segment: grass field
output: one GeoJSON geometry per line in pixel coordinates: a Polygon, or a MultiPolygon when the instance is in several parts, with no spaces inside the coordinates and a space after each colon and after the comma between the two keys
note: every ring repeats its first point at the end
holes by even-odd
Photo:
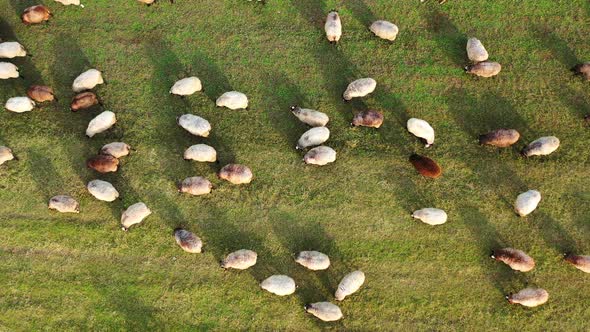
{"type": "Polygon", "coordinates": [[[581,120],[590,110],[589,84],[567,70],[575,64],[590,58],[588,1],[499,1],[451,0],[440,7],[435,1],[350,0],[346,1],[270,0],[264,5],[246,1],[163,1],[147,8],[135,1],[82,0],[86,7],[66,7],[49,0],[0,0],[0,38],[22,42],[34,57],[14,59],[25,79],[0,80],[0,102],[24,94],[30,84],[52,85],[60,100],[23,114],[0,111],[0,145],[9,145],[20,160],[0,165],[0,330],[43,330],[222,330],[351,330],[358,331],[441,330],[500,331],[509,330],[588,330],[590,317],[589,276],[561,261],[563,251],[590,254],[590,149],[590,131],[581,120]],[[330,115],[331,145],[338,153],[337,162],[325,167],[306,166],[294,145],[306,127],[288,112],[292,104],[318,109],[330,115]],[[108,83],[95,89],[107,109],[116,112],[119,121],[114,128],[89,140],[84,134],[86,125],[101,109],[70,113],[71,83],[78,74],[89,68],[101,69],[108,83]],[[341,277],[356,268],[365,271],[368,280],[360,291],[340,304],[345,318],[335,323],[323,323],[303,311],[303,303],[330,300],[341,277]],[[200,141],[216,147],[222,164],[235,161],[250,166],[256,178],[250,185],[234,186],[216,179],[217,166],[183,161],[183,150],[200,141]],[[483,80],[464,74],[466,39],[472,35],[482,40],[492,59],[504,65],[499,77],[483,80]],[[85,167],[85,160],[110,141],[125,141],[138,151],[123,159],[119,172],[101,176],[85,167]],[[522,249],[537,260],[534,271],[518,274],[488,256],[492,249],[505,246],[522,249]],[[540,286],[551,294],[547,305],[531,309],[508,305],[503,295],[528,286],[540,286]],[[519,129],[522,139],[512,148],[500,150],[477,145],[477,135],[501,127],[519,129]],[[217,263],[225,254],[245,247],[259,252],[258,265],[246,271],[223,271],[217,263]],[[550,156],[525,160],[517,153],[527,142],[550,134],[560,138],[562,146],[550,156]],[[280,298],[259,289],[258,282],[276,273],[291,275],[300,286],[295,295],[280,298]],[[175,182],[196,174],[209,178],[218,188],[205,198],[178,195],[175,182]],[[208,118],[214,128],[208,140],[193,137],[177,125],[174,118],[188,112],[208,118]],[[311,272],[293,262],[293,253],[314,249],[329,254],[333,265],[324,272],[311,272]],[[360,77],[375,77],[378,89],[367,97],[345,105],[340,96],[349,82],[360,77]],[[143,223],[126,233],[118,228],[122,210],[140,200],[154,211],[143,223]],[[414,151],[436,159],[445,171],[441,179],[429,180],[418,175],[407,159],[414,151]],[[436,144],[428,150],[404,128],[409,116],[427,120],[436,129],[436,144]],[[525,218],[516,217],[511,206],[519,192],[537,188],[544,197],[537,211],[525,218]],[[181,225],[203,238],[205,254],[186,255],[175,243],[171,231],[181,225]],[[206,91],[181,100],[167,94],[171,84],[190,73],[201,78],[206,91]],[[354,112],[370,107],[385,112],[385,124],[378,130],[348,127],[354,112]],[[25,7],[44,2],[55,14],[49,24],[25,27],[18,18],[25,7]],[[86,182],[96,178],[112,182],[123,199],[109,204],[95,199],[85,189],[86,182]],[[248,112],[215,108],[214,99],[229,89],[245,92],[251,101],[248,112]],[[449,223],[433,228],[410,218],[411,211],[424,207],[440,207],[449,213],[449,223]],[[324,16],[335,7],[342,15],[344,34],[338,46],[328,44],[323,31],[324,16]],[[68,193],[81,202],[80,215],[58,214],[46,208],[49,197],[68,193]],[[377,18],[393,21],[401,30],[393,44],[374,37],[366,27],[377,18]]]}

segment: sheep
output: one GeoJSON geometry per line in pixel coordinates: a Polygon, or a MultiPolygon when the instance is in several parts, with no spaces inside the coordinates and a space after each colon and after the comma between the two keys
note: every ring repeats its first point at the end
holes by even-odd
{"type": "Polygon", "coordinates": [[[248,109],[248,100],[247,96],[243,93],[236,91],[230,91],[222,94],[216,101],[216,107],[226,107],[232,110],[243,109],[248,109]]]}
{"type": "Polygon", "coordinates": [[[380,112],[372,110],[366,110],[358,113],[352,118],[351,126],[360,126],[367,127],[378,128],[382,125],[384,118],[383,114],[380,112]]]}
{"type": "Polygon", "coordinates": [[[363,97],[371,93],[375,90],[377,83],[373,78],[362,78],[354,81],[349,84],[343,94],[344,101],[349,101],[354,98],[363,97]]]}
{"type": "Polygon", "coordinates": [[[329,117],[324,113],[314,110],[310,109],[302,108],[298,106],[291,106],[291,112],[302,122],[312,127],[322,127],[326,126],[329,121],[329,117]]]}
{"type": "Polygon", "coordinates": [[[121,220],[121,230],[126,231],[133,225],[141,223],[144,219],[153,212],[142,202],[138,202],[130,206],[122,213],[121,220]]]}
{"type": "Polygon", "coordinates": [[[23,57],[27,55],[27,52],[23,45],[17,42],[3,42],[1,43],[0,44],[0,58],[6,58],[23,57]]]}
{"type": "Polygon", "coordinates": [[[543,304],[548,301],[549,295],[547,291],[543,289],[539,288],[528,288],[521,290],[515,294],[511,294],[504,296],[510,304],[519,304],[528,307],[535,307],[543,304]]]}
{"type": "Polygon", "coordinates": [[[247,184],[251,182],[253,177],[253,173],[247,166],[238,164],[227,164],[218,172],[217,176],[221,179],[225,180],[233,184],[247,184]]]}
{"type": "Polygon", "coordinates": [[[274,275],[267,278],[260,283],[261,288],[279,296],[284,296],[292,294],[296,291],[296,286],[295,282],[291,277],[284,275],[274,275]]]}
{"type": "Polygon", "coordinates": [[[75,5],[83,7],[84,6],[80,4],[80,0],[55,0],[55,1],[67,6],[68,5],[75,5]]]}
{"type": "Polygon", "coordinates": [[[225,257],[225,259],[220,262],[220,266],[225,269],[229,269],[230,268],[242,270],[247,269],[255,265],[257,261],[257,253],[251,250],[246,249],[242,249],[231,253],[225,257]]]}
{"type": "Polygon", "coordinates": [[[36,5],[31,7],[26,8],[21,16],[22,22],[27,25],[40,23],[44,21],[48,21],[52,14],[47,6],[41,5],[36,5]]]}
{"type": "Polygon", "coordinates": [[[538,205],[541,200],[541,195],[539,191],[535,190],[529,190],[529,191],[522,193],[518,195],[514,205],[516,213],[520,216],[524,217],[531,213],[536,209],[538,205]]]}
{"type": "Polygon", "coordinates": [[[326,21],[325,26],[324,26],[327,39],[329,40],[330,44],[336,43],[340,40],[342,33],[342,26],[340,17],[337,11],[333,10],[328,13],[326,21]]]}
{"type": "Polygon", "coordinates": [[[32,85],[27,91],[27,96],[36,102],[41,103],[43,102],[57,100],[55,96],[52,88],[48,86],[34,85],[32,85]]]}
{"type": "Polygon", "coordinates": [[[303,133],[301,137],[300,137],[296,146],[296,150],[302,149],[313,146],[319,145],[325,142],[329,139],[330,135],[330,130],[326,127],[314,127],[303,133]]]}
{"type": "Polygon", "coordinates": [[[90,121],[88,126],[86,130],[86,135],[90,138],[97,134],[105,131],[112,127],[116,122],[116,117],[114,113],[110,111],[104,111],[90,121]]]}
{"type": "Polygon", "coordinates": [[[441,176],[442,170],[440,166],[433,160],[427,157],[418,155],[419,154],[414,154],[410,156],[409,160],[418,172],[423,176],[435,179],[441,176]]]}
{"type": "Polygon", "coordinates": [[[493,251],[490,257],[495,260],[500,261],[508,265],[512,269],[517,271],[526,272],[531,271],[535,267],[535,263],[534,259],[521,250],[510,248],[505,248],[499,249],[493,251]]]}
{"type": "Polygon", "coordinates": [[[548,136],[546,137],[542,137],[532,142],[521,151],[521,153],[524,157],[537,156],[548,155],[557,150],[560,145],[560,141],[557,137],[553,136],[548,136]]]}
{"type": "Polygon", "coordinates": [[[328,269],[330,265],[330,261],[329,257],[325,254],[317,251],[302,251],[296,256],[295,261],[301,265],[311,270],[323,270],[328,269]]]}
{"type": "Polygon", "coordinates": [[[574,72],[574,74],[583,76],[586,80],[590,80],[590,62],[586,62],[584,63],[578,64],[576,65],[570,70],[574,72]]]}
{"type": "Polygon", "coordinates": [[[74,198],[66,195],[58,195],[51,198],[48,205],[49,209],[57,210],[58,212],[65,213],[80,213],[79,204],[74,198]]]}
{"type": "Polygon", "coordinates": [[[212,183],[207,179],[203,177],[188,177],[181,182],[178,186],[178,191],[181,193],[186,193],[197,196],[200,195],[209,194],[213,187],[212,183]]]}
{"type": "Polygon", "coordinates": [[[129,145],[123,142],[113,142],[103,146],[99,151],[99,154],[112,156],[115,158],[121,158],[121,157],[129,155],[131,148],[129,145]]]}
{"type": "Polygon", "coordinates": [[[479,39],[475,38],[468,38],[466,49],[469,60],[475,63],[483,62],[487,60],[489,55],[485,48],[479,39]]]}
{"type": "Polygon", "coordinates": [[[17,113],[21,113],[31,111],[33,110],[35,106],[35,102],[28,97],[13,97],[9,99],[8,99],[5,105],[5,108],[9,111],[17,113]]]}
{"type": "Polygon", "coordinates": [[[16,159],[11,149],[5,146],[0,146],[0,165],[1,165],[8,161],[16,159]]]}
{"type": "Polygon", "coordinates": [[[378,20],[373,22],[370,27],[370,31],[374,33],[378,37],[386,40],[393,41],[396,39],[399,30],[397,26],[390,22],[383,20],[378,20]]]}
{"type": "Polygon", "coordinates": [[[95,69],[90,69],[78,75],[73,82],[72,86],[72,90],[77,93],[87,90],[93,89],[96,85],[103,84],[104,82],[101,72],[95,69]]]}
{"type": "Polygon", "coordinates": [[[427,224],[432,226],[437,225],[441,225],[447,222],[448,217],[445,211],[441,209],[435,208],[425,208],[418,210],[414,211],[411,215],[412,218],[418,219],[427,224]]]}
{"type": "Polygon", "coordinates": [[[205,119],[201,117],[191,114],[185,114],[177,118],[177,123],[183,128],[193,135],[198,136],[204,137],[208,137],[211,130],[211,126],[209,122],[205,119]]]}
{"type": "Polygon", "coordinates": [[[18,67],[15,65],[11,63],[7,62],[0,62],[0,79],[4,79],[17,78],[20,76],[18,67]]]}
{"type": "Polygon", "coordinates": [[[202,249],[203,243],[201,239],[190,231],[179,228],[174,229],[174,235],[176,243],[185,251],[189,253],[202,253],[202,249]]]}
{"type": "Polygon", "coordinates": [[[87,189],[91,195],[100,200],[104,201],[111,202],[117,199],[119,195],[118,191],[113,187],[111,183],[105,181],[99,180],[91,180],[87,185],[87,189]]]}
{"type": "Polygon", "coordinates": [[[323,321],[329,322],[336,321],[342,318],[343,314],[338,306],[329,302],[317,302],[315,303],[307,304],[303,307],[307,312],[311,314],[317,318],[323,321]]]}
{"type": "Polygon", "coordinates": [[[216,150],[212,147],[208,145],[204,144],[197,144],[191,146],[185,150],[184,155],[184,160],[194,160],[200,162],[217,162],[217,154],[216,150]]]}
{"type": "Polygon", "coordinates": [[[335,161],[336,159],[336,151],[331,148],[327,146],[319,146],[310,150],[305,154],[304,158],[304,162],[307,164],[317,165],[322,166],[335,161]]]}
{"type": "Polygon", "coordinates": [[[89,158],[86,162],[87,167],[93,169],[98,172],[101,173],[116,172],[118,168],[119,163],[118,159],[110,155],[104,155],[100,154],[93,157],[89,158]]]}
{"type": "Polygon", "coordinates": [[[183,96],[191,95],[197,92],[202,90],[202,84],[199,78],[193,76],[191,77],[184,78],[176,82],[171,88],[169,92],[176,95],[183,96]]]}
{"type": "Polygon", "coordinates": [[[100,104],[102,105],[97,96],[93,92],[87,91],[76,95],[72,100],[70,107],[70,111],[74,112],[92,107],[92,106],[100,104]]]}
{"type": "Polygon", "coordinates": [[[487,61],[483,61],[485,62],[480,62],[476,64],[465,66],[465,70],[467,73],[486,78],[494,76],[498,74],[501,70],[501,65],[496,62],[487,61]]]}
{"type": "Polygon", "coordinates": [[[365,281],[365,275],[362,271],[358,270],[348,274],[341,280],[335,293],[335,297],[337,301],[342,301],[345,297],[350,295],[358,291],[365,281]]]}
{"type": "Polygon", "coordinates": [[[434,130],[429,123],[424,120],[415,118],[410,118],[407,122],[407,130],[414,135],[424,140],[426,143],[425,148],[431,147],[434,142],[435,138],[435,134],[434,130]]]}
{"type": "MultiPolygon", "coordinates": [[[[149,7],[150,6],[158,0],[137,0],[140,2],[145,4],[149,7]]],[[[173,4],[174,4],[174,0],[170,0],[170,3],[173,4]]]]}
{"type": "Polygon", "coordinates": [[[570,254],[564,254],[564,260],[569,263],[571,264],[578,269],[586,273],[590,273],[590,256],[586,256],[570,254]]]}
{"type": "Polygon", "coordinates": [[[498,147],[508,147],[516,143],[520,139],[520,134],[517,130],[513,129],[498,129],[479,136],[479,145],[488,145],[498,147]]]}

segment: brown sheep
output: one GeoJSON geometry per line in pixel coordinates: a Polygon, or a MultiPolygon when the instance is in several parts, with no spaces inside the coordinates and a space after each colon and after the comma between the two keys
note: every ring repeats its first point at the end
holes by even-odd
{"type": "Polygon", "coordinates": [[[408,159],[420,174],[426,177],[433,178],[437,178],[441,176],[442,172],[441,167],[433,160],[427,157],[418,155],[419,154],[414,154],[408,159]]]}
{"type": "Polygon", "coordinates": [[[119,164],[119,160],[109,155],[100,155],[100,154],[88,159],[86,164],[88,168],[91,168],[101,173],[116,172],[119,164]]]}
{"type": "Polygon", "coordinates": [[[366,110],[356,114],[353,118],[351,125],[354,126],[360,126],[378,128],[382,125],[384,118],[382,113],[377,111],[371,110],[366,110]]]}
{"type": "Polygon", "coordinates": [[[570,254],[565,254],[564,256],[564,260],[569,263],[571,264],[578,269],[586,273],[590,273],[590,256],[586,256],[570,254]]]}
{"type": "Polygon", "coordinates": [[[36,24],[40,23],[44,21],[48,21],[52,15],[50,11],[46,6],[40,5],[29,7],[25,9],[21,17],[23,23],[28,25],[31,24],[36,24]]]}
{"type": "Polygon", "coordinates": [[[586,62],[584,63],[575,65],[571,70],[572,71],[577,75],[579,75],[583,76],[586,80],[590,80],[590,62],[586,62]]]}
{"type": "Polygon", "coordinates": [[[501,70],[501,65],[496,62],[484,61],[473,65],[465,66],[465,70],[467,73],[482,77],[491,77],[497,75],[501,70]]]}
{"type": "Polygon", "coordinates": [[[514,270],[523,272],[527,272],[531,270],[535,267],[535,261],[523,251],[511,248],[504,248],[492,251],[491,258],[504,263],[514,270]]]}
{"type": "Polygon", "coordinates": [[[497,147],[508,147],[514,144],[519,140],[520,136],[519,132],[513,129],[498,129],[491,132],[479,136],[479,144],[484,145],[489,145],[497,147]]]}
{"type": "Polygon", "coordinates": [[[236,184],[245,184],[250,183],[253,177],[253,173],[247,166],[238,164],[228,164],[221,169],[218,173],[218,177],[231,183],[236,184]]]}
{"type": "Polygon", "coordinates": [[[92,92],[86,91],[88,92],[83,92],[76,95],[72,100],[70,108],[73,113],[79,110],[86,109],[98,104],[101,104],[96,95],[92,92]]]}
{"type": "Polygon", "coordinates": [[[27,90],[27,95],[33,100],[40,103],[43,102],[56,100],[57,102],[57,98],[55,97],[53,89],[48,86],[34,85],[27,90]]]}

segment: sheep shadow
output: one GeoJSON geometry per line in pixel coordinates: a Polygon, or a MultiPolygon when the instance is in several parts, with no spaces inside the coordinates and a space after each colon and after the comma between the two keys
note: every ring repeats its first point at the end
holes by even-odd
{"type": "Polygon", "coordinates": [[[428,29],[432,35],[439,48],[444,51],[449,59],[457,66],[461,68],[466,64],[467,60],[465,48],[467,40],[466,35],[459,30],[452,22],[447,14],[442,12],[436,7],[430,5],[424,6],[423,15],[426,21],[428,29]]]}
{"type": "MultiPolygon", "coordinates": [[[[60,188],[65,185],[62,177],[60,177],[54,166],[53,161],[48,158],[43,152],[36,148],[31,148],[28,152],[27,163],[32,178],[36,185],[38,192],[42,193],[43,197],[47,203],[50,198],[58,194],[53,191],[56,188],[60,188]]],[[[65,191],[59,194],[67,194],[65,191]]]]}
{"type": "Polygon", "coordinates": [[[9,2],[11,6],[15,12],[16,15],[20,18],[26,8],[37,5],[44,5],[44,2],[39,0],[9,0],[9,2]]]}
{"type": "Polygon", "coordinates": [[[310,0],[292,0],[291,5],[297,8],[303,18],[307,20],[317,29],[323,31],[326,17],[330,9],[326,7],[324,1],[310,0]]]}
{"type": "Polygon", "coordinates": [[[196,50],[192,52],[192,56],[193,61],[190,66],[192,72],[203,81],[203,93],[214,103],[216,102],[217,98],[227,91],[235,91],[223,71],[215,64],[215,61],[201,51],[196,50]]]}
{"type": "Polygon", "coordinates": [[[360,22],[368,29],[371,24],[377,20],[376,16],[373,13],[363,0],[350,0],[344,5],[350,9],[354,17],[360,22]]]}

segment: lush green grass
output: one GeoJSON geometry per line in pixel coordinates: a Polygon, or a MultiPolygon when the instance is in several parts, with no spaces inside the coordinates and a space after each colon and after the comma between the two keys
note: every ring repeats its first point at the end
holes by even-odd
{"type": "Polygon", "coordinates": [[[590,179],[590,130],[583,125],[582,116],[590,111],[588,84],[567,71],[577,62],[589,59],[587,1],[499,1],[453,0],[444,5],[405,0],[291,1],[268,0],[266,6],[246,1],[163,1],[149,8],[133,1],[83,0],[87,8],[68,7],[46,0],[55,15],[49,24],[26,27],[18,21],[21,10],[39,0],[0,0],[0,38],[22,42],[35,57],[14,60],[26,79],[0,81],[0,101],[25,93],[28,84],[51,84],[61,100],[22,115],[0,111],[0,144],[10,146],[21,160],[0,165],[0,328],[8,330],[208,330],[587,330],[590,311],[588,276],[561,261],[564,250],[590,254],[590,179]],[[294,145],[305,128],[287,109],[295,103],[323,111],[331,116],[329,145],[339,152],[335,164],[319,168],[304,165],[294,145]],[[116,128],[88,140],[83,134],[88,122],[100,109],[71,113],[68,109],[72,79],[91,66],[102,70],[108,83],[95,89],[107,107],[118,115],[116,128]],[[368,279],[361,291],[340,304],[346,318],[337,323],[325,324],[304,313],[303,303],[331,299],[340,278],[352,269],[363,269],[368,279]],[[183,150],[200,141],[217,148],[222,164],[236,161],[251,166],[256,179],[248,186],[234,186],[215,179],[216,166],[182,161],[183,150]],[[137,149],[115,174],[99,175],[85,168],[84,161],[106,143],[122,139],[137,149]],[[478,36],[504,71],[494,79],[478,79],[464,74],[466,37],[478,36]],[[523,249],[536,259],[537,267],[529,273],[515,273],[487,256],[491,249],[503,246],[523,249]],[[501,127],[518,128],[523,139],[513,148],[500,151],[476,145],[477,134],[501,127]],[[531,310],[507,304],[503,295],[532,284],[549,290],[548,304],[531,310]],[[223,271],[216,263],[225,253],[245,247],[259,252],[259,263],[247,272],[223,271]],[[300,286],[295,296],[279,298],[257,288],[260,280],[275,273],[292,275],[300,286]],[[517,153],[527,142],[549,134],[561,138],[562,148],[548,157],[523,160],[517,153]],[[206,176],[218,186],[212,195],[200,198],[181,196],[175,191],[175,181],[194,175],[206,176]],[[311,272],[293,263],[292,254],[313,248],[329,254],[334,265],[324,272],[311,272]],[[175,117],[185,113],[198,114],[210,120],[214,128],[209,139],[194,138],[175,124],[175,117]],[[368,97],[345,105],[339,97],[350,80],[371,76],[378,81],[377,91],[368,97]],[[182,225],[204,238],[206,254],[185,255],[173,241],[172,230],[182,225]],[[121,210],[138,201],[143,201],[155,212],[127,234],[118,229],[121,210]],[[430,156],[444,167],[444,177],[434,181],[420,177],[406,159],[414,151],[430,156]],[[517,194],[528,189],[539,189],[544,196],[539,209],[527,218],[517,218],[510,207],[517,194]],[[408,117],[426,118],[437,131],[436,145],[428,150],[403,127],[408,117]],[[182,101],[167,94],[171,84],[188,73],[199,76],[206,90],[182,101]],[[96,177],[113,182],[123,200],[111,203],[97,201],[86,192],[85,184],[96,177]],[[385,112],[385,125],[379,130],[348,127],[353,112],[371,107],[385,112]],[[328,45],[323,33],[323,19],[332,7],[340,10],[345,32],[339,46],[328,45]],[[433,228],[410,219],[410,211],[429,206],[444,208],[450,216],[448,224],[433,228]],[[231,88],[249,95],[250,111],[215,109],[214,98],[231,88]],[[49,197],[69,193],[81,202],[80,215],[62,215],[46,209],[49,197]],[[375,38],[366,27],[375,19],[389,19],[401,28],[394,44],[375,38]]]}

